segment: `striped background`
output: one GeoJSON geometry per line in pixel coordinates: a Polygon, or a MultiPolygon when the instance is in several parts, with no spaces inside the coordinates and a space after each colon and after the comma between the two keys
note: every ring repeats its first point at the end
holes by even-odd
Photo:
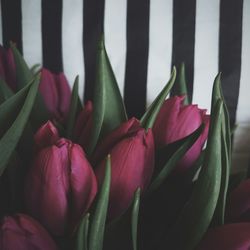
{"type": "Polygon", "coordinates": [[[232,124],[238,124],[234,139],[234,165],[241,170],[249,164],[250,156],[250,84],[248,75],[250,68],[250,0],[152,0],[86,0],[1,0],[0,17],[0,43],[8,46],[9,39],[16,42],[30,66],[39,63],[55,72],[64,70],[71,84],[76,74],[80,75],[81,86],[80,91],[85,100],[92,98],[95,66],[95,49],[98,38],[104,30],[107,50],[119,84],[120,89],[124,97],[129,116],[140,116],[143,112],[146,104],[151,102],[167,81],[173,64],[178,66],[184,60],[187,67],[188,90],[194,102],[209,110],[213,80],[218,71],[223,71],[223,89],[230,113],[232,124]]]}

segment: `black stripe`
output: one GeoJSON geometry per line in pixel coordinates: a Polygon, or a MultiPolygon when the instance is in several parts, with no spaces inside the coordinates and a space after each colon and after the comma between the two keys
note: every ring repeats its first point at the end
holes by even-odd
{"type": "Polygon", "coordinates": [[[2,28],[3,40],[3,44],[5,47],[9,47],[9,45],[10,41],[14,42],[21,53],[22,53],[22,24],[21,5],[21,1],[11,0],[1,0],[2,20],[2,28]]]}
{"type": "Polygon", "coordinates": [[[84,24],[83,33],[83,48],[84,52],[85,74],[85,82],[84,99],[85,101],[93,99],[93,94],[95,78],[96,68],[97,44],[100,39],[104,29],[104,0],[85,0],[83,8],[83,26],[84,24]]]}
{"type": "Polygon", "coordinates": [[[149,0],[128,0],[127,3],[127,56],[126,60],[125,83],[124,96],[125,104],[127,111],[129,117],[133,116],[137,117],[141,117],[141,116],[145,110],[146,100],[147,74],[148,59],[149,39],[149,0]]]}
{"type": "Polygon", "coordinates": [[[62,57],[62,0],[42,0],[42,37],[43,59],[43,66],[54,72],[60,72],[63,70],[62,57]]]}
{"type": "Polygon", "coordinates": [[[241,68],[241,57],[242,35],[242,20],[243,4],[243,0],[221,0],[220,5],[220,24],[219,47],[219,69],[222,73],[222,87],[225,98],[229,110],[230,116],[230,120],[232,126],[235,123],[237,106],[239,93],[240,76],[241,68]]]}
{"type": "MultiPolygon", "coordinates": [[[[192,99],[193,88],[194,68],[194,57],[195,35],[195,27],[196,5],[196,0],[173,0],[173,35],[172,58],[172,65],[175,65],[179,69],[181,63],[184,62],[186,70],[186,79],[189,98],[190,102],[192,99]]],[[[171,94],[174,95],[178,89],[174,86],[171,94]]]]}

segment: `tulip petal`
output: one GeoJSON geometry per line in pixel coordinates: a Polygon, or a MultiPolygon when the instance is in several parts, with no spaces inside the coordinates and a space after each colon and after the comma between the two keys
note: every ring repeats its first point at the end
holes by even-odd
{"type": "Polygon", "coordinates": [[[26,182],[26,203],[28,211],[44,225],[51,232],[56,235],[61,235],[65,232],[68,220],[68,207],[67,205],[68,201],[69,185],[65,170],[67,170],[67,147],[65,146],[59,147],[53,146],[50,148],[46,148],[40,151],[34,161],[26,182]]]}
{"type": "Polygon", "coordinates": [[[203,239],[200,243],[197,249],[200,250],[237,250],[246,250],[250,248],[250,223],[241,223],[237,224],[229,224],[222,226],[209,230],[203,239]]]}
{"type": "Polygon", "coordinates": [[[42,96],[48,110],[50,114],[52,114],[58,118],[59,116],[57,109],[58,104],[59,102],[59,98],[56,85],[54,81],[54,78],[52,73],[48,70],[44,68],[41,71],[41,81],[40,83],[39,90],[42,96]]]}
{"type": "Polygon", "coordinates": [[[93,120],[93,106],[91,101],[88,101],[85,105],[78,117],[76,123],[75,127],[74,136],[77,142],[85,149],[86,149],[89,144],[90,140],[92,124],[93,120]]]}
{"type": "Polygon", "coordinates": [[[228,204],[226,213],[227,215],[227,220],[233,222],[250,222],[250,178],[246,180],[241,182],[239,186],[235,189],[233,190],[228,199],[228,204]]]}
{"type": "Polygon", "coordinates": [[[91,166],[88,161],[81,147],[77,144],[73,144],[71,148],[70,154],[70,167],[71,165],[70,174],[70,184],[72,208],[71,211],[71,222],[74,226],[78,222],[82,215],[86,213],[93,201],[97,192],[97,181],[91,166]]]}
{"type": "Polygon", "coordinates": [[[69,111],[71,96],[71,91],[67,80],[64,74],[62,73],[61,73],[57,75],[54,75],[55,83],[55,87],[56,85],[59,101],[57,108],[58,108],[58,111],[63,119],[65,119],[67,116],[69,111]]]}
{"type": "Polygon", "coordinates": [[[118,143],[118,142],[127,137],[131,134],[136,133],[140,128],[141,130],[140,123],[136,118],[132,118],[126,122],[122,123],[119,127],[114,130],[103,139],[98,145],[92,157],[92,161],[94,166],[102,160],[109,154],[112,147],[118,143]]]}
{"type": "Polygon", "coordinates": [[[49,235],[41,225],[36,221],[32,218],[26,215],[22,214],[16,214],[13,216],[5,216],[2,221],[1,224],[0,243],[1,249],[12,249],[25,250],[29,249],[30,250],[34,249],[41,250],[54,250],[58,249],[56,245],[53,241],[49,235]]]}
{"type": "MultiPolygon", "coordinates": [[[[118,216],[127,209],[131,202],[134,194],[137,188],[141,188],[142,192],[147,187],[151,178],[153,172],[154,162],[154,143],[151,128],[146,135],[144,129],[141,128],[136,134],[130,137],[124,139],[117,143],[111,151],[111,176],[112,176],[110,192],[110,199],[109,214],[111,219],[118,216]]],[[[104,171],[105,161],[103,161],[98,167],[96,171],[97,177],[100,184],[104,175],[104,171]]]]}
{"type": "Polygon", "coordinates": [[[35,142],[38,150],[48,146],[53,145],[59,138],[59,134],[57,129],[53,124],[53,123],[49,121],[41,127],[36,133],[34,137],[35,142]]]}

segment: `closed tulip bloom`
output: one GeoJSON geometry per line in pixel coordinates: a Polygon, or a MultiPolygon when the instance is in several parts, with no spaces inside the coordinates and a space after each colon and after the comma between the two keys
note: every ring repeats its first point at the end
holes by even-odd
{"type": "Polygon", "coordinates": [[[228,202],[226,212],[226,216],[228,221],[235,222],[250,222],[250,178],[246,180],[241,182],[239,186],[232,191],[228,198],[228,202]]]}
{"type": "Polygon", "coordinates": [[[0,44],[0,78],[2,78],[8,85],[12,90],[15,90],[16,88],[16,69],[13,54],[11,49],[4,49],[0,44]]]}
{"type": "Polygon", "coordinates": [[[197,248],[197,250],[246,250],[250,249],[250,223],[240,223],[236,224],[228,224],[208,230],[204,237],[200,243],[197,248]]]}
{"type": "Polygon", "coordinates": [[[41,71],[41,81],[39,87],[39,91],[41,94],[43,98],[45,104],[52,118],[54,118],[60,121],[64,121],[67,117],[68,115],[71,97],[71,91],[67,80],[64,74],[63,73],[55,74],[52,73],[48,70],[44,68],[41,71]]]}
{"type": "Polygon", "coordinates": [[[91,101],[88,101],[78,116],[77,119],[74,131],[74,135],[75,141],[81,145],[84,149],[89,145],[91,134],[92,125],[93,113],[93,106],[91,101]]]}
{"type": "Polygon", "coordinates": [[[0,249],[3,250],[56,250],[58,249],[56,245],[51,238],[45,229],[36,221],[32,218],[26,215],[22,214],[18,214],[11,216],[6,216],[2,219],[1,223],[0,242],[0,249]]]}
{"type": "Polygon", "coordinates": [[[156,119],[153,129],[156,147],[160,148],[164,146],[177,141],[189,135],[199,128],[202,123],[204,123],[205,127],[201,135],[193,145],[179,162],[176,167],[177,170],[181,172],[190,167],[198,158],[201,152],[208,135],[209,123],[209,115],[206,115],[206,110],[199,109],[197,105],[183,105],[184,96],[176,96],[170,98],[165,101],[156,119]]]}
{"type": "Polygon", "coordinates": [[[49,122],[39,130],[35,137],[35,141],[40,149],[36,154],[35,158],[28,174],[26,182],[25,194],[26,206],[29,213],[36,218],[52,233],[56,235],[62,235],[73,230],[81,217],[86,213],[92,202],[97,192],[97,184],[95,175],[80,145],[75,144],[68,140],[63,138],[58,139],[57,129],[49,122]],[[49,136],[55,139],[48,140],[49,136]],[[45,144],[46,140],[48,143],[47,147],[45,144]]]}
{"type": "MultiPolygon", "coordinates": [[[[111,133],[100,145],[100,149],[96,150],[104,157],[106,153],[111,155],[111,183],[110,192],[109,215],[110,219],[117,217],[123,213],[130,205],[135,191],[139,187],[143,192],[149,184],[153,172],[154,164],[154,144],[153,135],[151,129],[146,132],[143,128],[139,126],[139,122],[134,119],[122,124],[122,125],[111,133]]],[[[99,184],[102,182],[105,170],[105,159],[102,159],[98,165],[96,173],[99,184]]]]}

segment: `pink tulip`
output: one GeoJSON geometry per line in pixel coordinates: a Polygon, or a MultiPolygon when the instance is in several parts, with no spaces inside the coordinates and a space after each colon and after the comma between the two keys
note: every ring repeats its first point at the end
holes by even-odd
{"type": "Polygon", "coordinates": [[[58,74],[54,74],[52,73],[48,70],[44,68],[41,71],[41,82],[39,88],[39,90],[43,98],[45,104],[51,116],[52,117],[60,121],[64,121],[67,117],[69,110],[70,103],[71,97],[71,91],[69,85],[65,76],[63,73],[58,74]]]}
{"type": "Polygon", "coordinates": [[[18,214],[11,216],[5,216],[2,220],[1,224],[0,241],[0,249],[3,250],[57,250],[58,248],[44,228],[36,221],[30,217],[26,215],[22,214],[18,214]]]}
{"type": "Polygon", "coordinates": [[[86,148],[88,145],[90,141],[92,124],[93,114],[93,106],[91,101],[88,101],[80,113],[77,119],[74,132],[74,136],[77,143],[78,143],[84,148],[86,148]]]}
{"type": "Polygon", "coordinates": [[[158,115],[154,125],[153,130],[155,141],[156,147],[160,148],[164,146],[177,141],[189,135],[197,129],[203,123],[206,125],[201,135],[198,139],[185,155],[179,162],[176,167],[179,172],[183,172],[193,164],[198,158],[201,152],[208,135],[209,121],[209,115],[206,115],[206,110],[199,109],[197,105],[183,105],[183,101],[186,96],[177,96],[169,98],[165,101],[158,115]]]}
{"type": "Polygon", "coordinates": [[[39,150],[36,155],[27,177],[25,188],[25,196],[26,206],[29,213],[36,218],[51,232],[56,235],[62,235],[73,230],[79,220],[88,210],[97,192],[97,184],[95,175],[80,145],[74,144],[69,140],[62,138],[58,138],[58,133],[55,127],[49,122],[40,128],[35,137],[35,141],[39,150]]]}
{"type": "Polygon", "coordinates": [[[209,230],[205,235],[203,239],[200,243],[197,249],[198,250],[246,250],[250,249],[250,223],[241,223],[237,224],[228,224],[218,227],[209,230]]]}
{"type": "Polygon", "coordinates": [[[246,180],[241,182],[239,186],[235,189],[231,193],[228,198],[228,202],[226,212],[227,220],[233,222],[250,222],[250,178],[246,180]]]}
{"type": "Polygon", "coordinates": [[[16,69],[13,54],[11,50],[12,49],[4,49],[0,44],[0,78],[2,78],[8,85],[12,90],[15,90],[16,88],[16,69]]]}
{"type": "Polygon", "coordinates": [[[128,208],[132,200],[135,190],[140,187],[143,192],[149,184],[153,172],[154,164],[154,144],[153,135],[151,129],[146,132],[140,125],[136,119],[132,119],[123,124],[108,135],[104,141],[100,144],[95,153],[96,159],[99,163],[96,170],[97,177],[99,184],[101,183],[104,175],[105,165],[105,161],[104,157],[108,154],[111,154],[111,181],[110,194],[109,217],[111,219],[120,215],[128,208]]]}

